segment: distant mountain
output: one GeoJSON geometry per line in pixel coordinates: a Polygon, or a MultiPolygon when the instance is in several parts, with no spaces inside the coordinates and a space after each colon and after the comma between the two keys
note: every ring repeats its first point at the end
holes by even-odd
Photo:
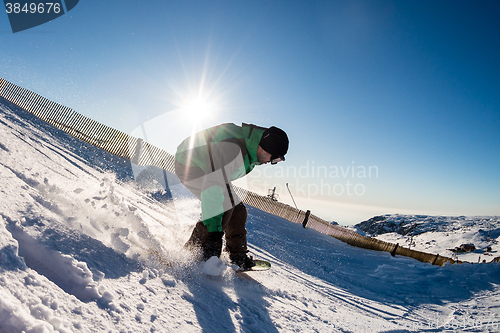
{"type": "Polygon", "coordinates": [[[500,216],[474,216],[470,217],[462,216],[455,217],[451,216],[407,215],[393,214],[385,215],[377,216],[353,226],[355,231],[366,236],[393,243],[398,243],[402,246],[430,253],[437,253],[447,257],[455,256],[464,261],[475,262],[484,261],[488,262],[499,256],[500,248],[498,241],[500,234],[500,216]],[[466,253],[456,253],[463,244],[474,244],[474,250],[466,253]]]}
{"type": "Polygon", "coordinates": [[[417,235],[429,232],[452,232],[460,230],[469,230],[472,228],[486,232],[491,231],[495,236],[489,235],[494,238],[500,236],[500,217],[473,217],[457,216],[459,217],[443,216],[411,215],[388,214],[386,215],[376,216],[368,220],[355,225],[356,228],[368,234],[375,236],[393,232],[402,235],[417,235]]]}

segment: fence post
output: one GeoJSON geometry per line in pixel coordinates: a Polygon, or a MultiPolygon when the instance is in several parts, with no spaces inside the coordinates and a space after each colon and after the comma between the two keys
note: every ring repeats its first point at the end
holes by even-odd
{"type": "Polygon", "coordinates": [[[399,246],[399,243],[397,243],[394,248],[392,252],[391,253],[391,254],[394,258],[396,256],[396,252],[399,246]]]}
{"type": "Polygon", "coordinates": [[[302,224],[304,229],[305,227],[306,229],[306,226],[308,222],[309,217],[311,212],[310,210],[306,210],[308,211],[306,212],[304,220],[302,224]]]}

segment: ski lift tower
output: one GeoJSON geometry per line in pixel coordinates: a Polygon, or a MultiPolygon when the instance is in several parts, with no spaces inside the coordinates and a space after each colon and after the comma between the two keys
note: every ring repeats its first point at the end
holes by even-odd
{"type": "Polygon", "coordinates": [[[274,201],[278,201],[279,199],[279,194],[276,194],[276,187],[272,188],[274,189],[269,189],[268,192],[267,198],[268,196],[270,199],[274,201]]]}

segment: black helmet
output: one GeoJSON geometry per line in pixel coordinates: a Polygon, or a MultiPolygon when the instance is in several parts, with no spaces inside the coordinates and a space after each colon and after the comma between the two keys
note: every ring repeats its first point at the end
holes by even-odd
{"type": "Polygon", "coordinates": [[[276,127],[272,126],[264,132],[259,145],[268,153],[271,154],[271,163],[276,164],[279,160],[283,161],[285,160],[284,155],[287,153],[289,145],[289,141],[286,133],[282,130],[276,127]]]}

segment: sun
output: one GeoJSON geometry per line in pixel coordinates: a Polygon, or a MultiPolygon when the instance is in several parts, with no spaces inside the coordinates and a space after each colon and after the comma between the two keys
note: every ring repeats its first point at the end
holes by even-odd
{"type": "Polygon", "coordinates": [[[202,97],[198,96],[190,99],[185,99],[181,105],[180,111],[182,112],[182,118],[184,122],[191,124],[191,134],[193,135],[199,130],[204,127],[208,127],[213,123],[216,112],[216,105],[207,97],[202,97]]]}
{"type": "Polygon", "coordinates": [[[202,120],[207,118],[211,116],[214,110],[213,106],[207,99],[200,97],[193,99],[185,102],[183,108],[187,115],[193,120],[202,120]]]}

